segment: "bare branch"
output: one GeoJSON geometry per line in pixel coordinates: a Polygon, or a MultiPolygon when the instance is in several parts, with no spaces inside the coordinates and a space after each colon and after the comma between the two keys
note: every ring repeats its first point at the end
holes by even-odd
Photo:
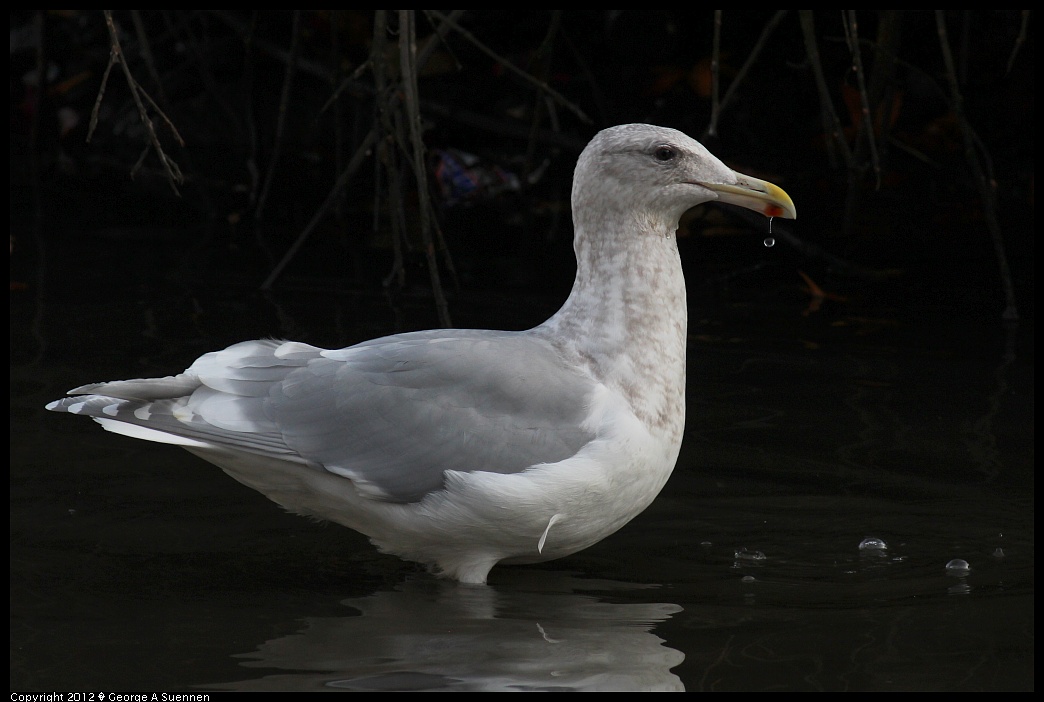
{"type": "MultiPolygon", "coordinates": [[[[787,10],[780,10],[767,22],[754,46],[729,86],[716,111],[712,110],[711,124],[705,134],[715,134],[717,129],[717,119],[720,115],[731,102],[746,75],[754,64],[768,39],[787,14],[787,10]]],[[[716,33],[715,42],[719,40],[717,34],[718,28],[716,24],[716,33]]],[[[719,19],[718,11],[715,12],[716,23],[719,19]]],[[[714,95],[717,95],[717,86],[715,86],[714,95]]],[[[717,73],[713,78],[717,80],[717,73]]]]}
{"type": "Polygon", "coordinates": [[[720,40],[722,21],[722,10],[714,10],[714,24],[711,66],[712,85],[711,96],[712,100],[710,121],[704,133],[704,137],[711,136],[717,136],[717,125],[720,114],[720,40]]]}
{"type": "Polygon", "coordinates": [[[853,67],[857,82],[860,101],[861,120],[870,152],[872,166],[875,176],[875,189],[879,189],[881,181],[881,167],[876,145],[873,120],[870,110],[866,87],[865,74],[858,37],[858,26],[855,10],[848,10],[842,14],[846,37],[853,60],[853,67]]]}
{"type": "Polygon", "coordinates": [[[833,160],[833,151],[832,147],[836,146],[840,151],[846,168],[851,168],[852,156],[847,143],[844,138],[839,118],[834,108],[832,99],[826,81],[815,36],[813,10],[801,10],[799,14],[802,31],[807,53],[813,72],[820,100],[821,113],[824,129],[831,137],[827,142],[828,152],[833,160]]]}
{"type": "Polygon", "coordinates": [[[268,169],[255,211],[255,218],[257,222],[261,220],[266,202],[283,149],[289,101],[295,75],[297,71],[296,67],[300,44],[300,28],[301,10],[294,10],[293,15],[290,55],[285,72],[278,111],[277,121],[272,153],[268,169]]]}
{"type": "Polygon", "coordinates": [[[1021,22],[1020,29],[1008,61],[1006,69],[1006,73],[1010,73],[1013,67],[1016,57],[1026,40],[1028,29],[1028,25],[1030,14],[1030,10],[1021,10],[1021,22]]]}
{"type": "Polygon", "coordinates": [[[513,63],[502,57],[486,46],[467,30],[460,26],[452,17],[433,10],[431,14],[456,31],[469,42],[488,56],[496,61],[505,68],[531,85],[553,97],[555,101],[571,111],[586,124],[594,123],[577,105],[567,99],[544,82],[534,78],[529,74],[516,67],[513,63]]]}
{"type": "Polygon", "coordinates": [[[946,28],[945,11],[937,10],[935,14],[937,32],[946,69],[951,95],[951,102],[960,128],[966,158],[974,176],[982,201],[985,220],[992,240],[1006,301],[1006,308],[1002,314],[1004,320],[1015,321],[1019,319],[1013,283],[996,212],[994,181],[988,179],[976,152],[975,146],[977,139],[964,113],[963,102],[946,28]]]}
{"type": "Polygon", "coordinates": [[[399,10],[399,23],[400,76],[404,110],[412,152],[411,159],[417,188],[421,233],[436,307],[441,324],[445,327],[452,326],[445,297],[442,290],[438,264],[432,237],[431,210],[425,164],[425,148],[422,141],[419,108],[419,98],[417,90],[415,16],[413,10],[399,10]]]}
{"type": "Polygon", "coordinates": [[[110,39],[110,56],[91,118],[88,140],[97,124],[98,111],[109,73],[113,65],[119,64],[124,74],[130,92],[138,109],[140,118],[149,135],[149,143],[139,160],[131,172],[132,176],[140,167],[150,148],[155,150],[160,159],[174,193],[180,196],[177,185],[183,182],[183,177],[177,165],[165,152],[156,133],[155,127],[143,101],[147,99],[149,104],[171,129],[180,146],[185,146],[180,136],[173,128],[173,124],[134,78],[125,59],[113,18],[111,10],[103,10],[110,39]]]}

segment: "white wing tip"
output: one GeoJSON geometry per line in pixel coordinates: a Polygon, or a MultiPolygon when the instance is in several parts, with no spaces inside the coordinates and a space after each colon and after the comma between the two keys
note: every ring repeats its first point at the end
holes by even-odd
{"type": "Polygon", "coordinates": [[[163,443],[196,448],[215,448],[212,444],[185,437],[167,433],[153,429],[106,418],[91,417],[107,430],[114,433],[158,443],[163,443]]]}

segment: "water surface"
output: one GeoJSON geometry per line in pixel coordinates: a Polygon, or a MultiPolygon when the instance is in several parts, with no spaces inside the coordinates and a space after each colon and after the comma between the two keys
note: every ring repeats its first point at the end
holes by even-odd
{"type": "MultiPolygon", "coordinates": [[[[1033,690],[1033,324],[1008,329],[993,316],[928,305],[840,304],[811,312],[796,285],[779,287],[753,299],[713,299],[691,277],[689,402],[685,443],[675,474],[652,507],[616,535],[573,557],[541,565],[494,568],[487,587],[463,587],[436,580],[413,565],[377,553],[362,536],[291,515],[182,450],[107,434],[90,421],[44,412],[43,404],[84,382],[178,372],[200,354],[239,340],[269,335],[339,346],[397,330],[431,325],[428,302],[406,298],[395,311],[378,295],[301,289],[263,298],[232,282],[189,293],[172,283],[144,285],[114,267],[101,275],[40,278],[12,299],[11,690],[98,691],[270,689],[299,690],[1033,690]],[[869,538],[884,548],[859,548],[869,538]],[[946,568],[956,558],[969,568],[946,568]]],[[[461,295],[452,298],[457,325],[522,328],[552,313],[561,297],[461,295]]]]}

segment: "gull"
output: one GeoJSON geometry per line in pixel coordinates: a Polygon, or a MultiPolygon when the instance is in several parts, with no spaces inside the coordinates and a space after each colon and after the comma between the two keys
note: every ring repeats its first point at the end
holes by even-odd
{"type": "Polygon", "coordinates": [[[681,215],[694,206],[718,200],[774,217],[796,218],[793,200],[778,186],[734,171],[681,131],[642,123],[606,128],[595,135],[578,158],[571,192],[577,272],[571,292],[560,310],[542,324],[525,331],[440,329],[391,335],[333,351],[294,341],[252,340],[204,355],[179,375],[83,385],[46,409],[89,416],[111,432],[183,447],[291,512],[341,524],[368,536],[378,550],[427,565],[434,573],[466,583],[483,584],[494,564],[540,562],[574,554],[617,531],[651,504],[671,475],[679,453],[685,420],[687,300],[676,235],[681,215]]]}

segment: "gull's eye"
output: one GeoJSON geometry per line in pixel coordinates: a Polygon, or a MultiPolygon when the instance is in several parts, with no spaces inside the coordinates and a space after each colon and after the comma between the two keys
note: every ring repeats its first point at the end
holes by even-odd
{"type": "Polygon", "coordinates": [[[673,160],[677,156],[677,152],[674,147],[667,145],[661,145],[655,148],[654,155],[658,161],[665,162],[673,160]]]}

